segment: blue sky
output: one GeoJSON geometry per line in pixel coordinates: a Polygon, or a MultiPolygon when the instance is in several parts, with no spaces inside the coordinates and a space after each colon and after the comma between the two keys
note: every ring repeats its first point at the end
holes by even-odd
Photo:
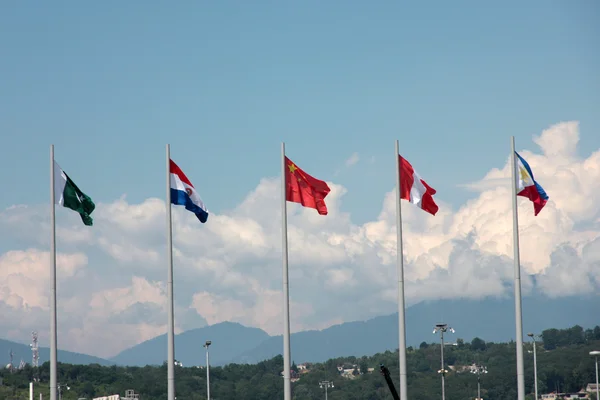
{"type": "Polygon", "coordinates": [[[0,179],[9,190],[0,199],[0,208],[19,203],[32,204],[48,202],[48,145],[55,143],[57,161],[96,202],[112,202],[124,193],[132,203],[151,197],[164,197],[164,146],[170,142],[173,157],[199,190],[210,210],[219,213],[235,207],[262,177],[279,175],[279,143],[285,140],[289,157],[314,176],[344,185],[349,190],[341,207],[358,223],[375,218],[380,211],[382,197],[394,184],[393,140],[400,139],[401,152],[437,191],[439,198],[457,207],[472,195],[456,185],[480,179],[490,168],[503,166],[509,151],[509,135],[516,135],[517,147],[537,150],[530,137],[558,121],[580,120],[583,156],[600,147],[600,78],[597,70],[600,63],[600,5],[593,0],[484,3],[478,1],[405,3],[394,1],[309,1],[295,2],[257,1],[181,2],[175,3],[130,1],[38,3],[5,1],[0,7],[0,131],[2,135],[0,179]],[[361,161],[351,168],[342,169],[345,161],[356,151],[361,161]]]}
{"type": "MultiPolygon", "coordinates": [[[[89,351],[91,343],[105,343],[93,353],[105,357],[166,331],[164,205],[165,187],[165,143],[171,143],[172,156],[200,192],[212,215],[204,225],[182,207],[174,207],[176,326],[186,330],[200,323],[237,322],[276,334],[281,332],[281,240],[277,183],[262,178],[280,175],[280,143],[285,140],[289,157],[308,173],[348,188],[340,203],[337,189],[328,198],[328,218],[294,204],[289,212],[291,331],[322,328],[346,321],[361,320],[397,311],[395,208],[392,193],[395,177],[394,140],[399,139],[402,154],[437,192],[443,206],[435,217],[403,202],[403,216],[407,304],[429,299],[513,296],[511,201],[505,174],[498,172],[484,180],[479,194],[459,185],[479,181],[493,168],[506,168],[513,134],[535,174],[551,199],[537,218],[529,201],[520,198],[521,256],[523,295],[582,296],[598,293],[600,255],[600,4],[595,0],[506,2],[456,1],[418,2],[382,1],[197,1],[163,2],[134,0],[93,2],[3,2],[0,6],[0,177],[5,189],[0,208],[0,337],[20,340],[34,330],[47,339],[49,280],[49,145],[54,143],[58,163],[99,206],[91,230],[70,210],[57,211],[59,345],[74,351],[89,351]],[[543,132],[543,155],[531,139],[543,132]],[[348,168],[345,163],[356,152],[359,162],[348,168]],[[569,151],[580,137],[578,158],[569,151]],[[118,315],[131,317],[127,324],[114,320],[118,315]],[[357,302],[357,293],[369,293],[357,302]]],[[[582,314],[598,309],[598,295],[582,314]]]]}

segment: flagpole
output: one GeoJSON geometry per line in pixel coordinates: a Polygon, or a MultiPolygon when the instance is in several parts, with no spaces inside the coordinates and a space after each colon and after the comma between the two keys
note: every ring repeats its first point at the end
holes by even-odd
{"type": "Polygon", "coordinates": [[[168,372],[168,400],[175,400],[174,353],[174,316],[173,283],[173,268],[172,245],[172,229],[171,206],[170,173],[170,145],[166,144],[166,200],[167,244],[168,272],[167,284],[168,304],[168,364],[167,368],[168,372]]]}
{"type": "Polygon", "coordinates": [[[395,145],[396,167],[396,197],[397,253],[398,298],[398,318],[399,340],[399,360],[400,382],[400,399],[407,400],[407,384],[406,379],[407,375],[406,368],[406,342],[405,319],[405,305],[404,282],[403,249],[402,223],[401,204],[401,178],[399,154],[399,143],[397,139],[395,145]]]}
{"type": "Polygon", "coordinates": [[[51,258],[52,262],[51,269],[51,282],[52,286],[51,290],[50,309],[51,320],[50,323],[50,400],[56,400],[57,378],[57,314],[56,307],[57,303],[56,286],[56,239],[55,216],[55,200],[54,157],[54,145],[50,145],[50,176],[51,220],[51,258]]]}
{"type": "Polygon", "coordinates": [[[511,138],[511,158],[512,186],[513,227],[514,272],[515,313],[516,337],[517,378],[518,400],[525,400],[524,370],[523,357],[523,341],[522,318],[522,304],[521,287],[520,260],[518,223],[517,184],[515,148],[515,144],[514,135],[511,138]]]}
{"type": "Polygon", "coordinates": [[[281,185],[282,229],[282,259],[284,310],[284,330],[283,334],[284,360],[284,400],[291,400],[291,385],[290,368],[291,364],[290,335],[289,293],[288,266],[288,250],[287,227],[286,175],[285,148],[285,143],[281,142],[281,148],[282,176],[281,185]]]}

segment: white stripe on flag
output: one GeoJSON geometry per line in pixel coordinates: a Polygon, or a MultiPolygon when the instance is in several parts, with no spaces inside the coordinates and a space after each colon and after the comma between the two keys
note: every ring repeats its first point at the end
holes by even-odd
{"type": "Polygon", "coordinates": [[[58,205],[64,206],[64,200],[63,193],[67,182],[67,178],[63,171],[58,164],[54,160],[54,182],[55,204],[60,204],[58,205]]]}
{"type": "Polygon", "coordinates": [[[186,190],[187,185],[184,184],[181,180],[177,174],[171,173],[170,176],[170,185],[171,189],[174,189],[185,192],[186,190]]]}

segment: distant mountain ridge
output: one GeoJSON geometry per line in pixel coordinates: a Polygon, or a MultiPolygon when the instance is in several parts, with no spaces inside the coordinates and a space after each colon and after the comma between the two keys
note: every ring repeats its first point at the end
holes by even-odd
{"type": "MultiPolygon", "coordinates": [[[[254,348],[271,337],[261,329],[246,327],[238,323],[228,322],[221,323],[187,331],[175,336],[175,359],[185,366],[205,365],[205,350],[203,346],[207,340],[211,340],[214,344],[209,348],[211,365],[222,365],[244,352],[254,348]]],[[[140,366],[151,365],[161,365],[167,358],[167,335],[163,334],[125,350],[110,360],[116,363],[124,365],[136,365],[140,366]]]]}
{"type": "MultiPolygon", "coordinates": [[[[446,322],[455,329],[457,333],[446,336],[449,342],[461,338],[469,341],[476,336],[488,341],[507,341],[515,339],[514,308],[514,298],[488,298],[481,300],[470,300],[466,299],[427,301],[409,307],[406,312],[407,345],[417,346],[422,342],[435,342],[440,339],[432,334],[433,326],[438,322],[446,322]]],[[[320,331],[314,330],[291,334],[292,359],[296,362],[321,362],[335,357],[369,355],[398,348],[398,313],[391,315],[376,317],[367,321],[358,321],[339,324],[320,331]]],[[[186,366],[203,365],[205,354],[202,345],[206,339],[212,341],[210,356],[211,365],[223,365],[229,363],[256,363],[281,354],[283,345],[282,336],[270,336],[262,330],[227,322],[176,334],[175,357],[186,366]]],[[[550,298],[543,296],[532,296],[523,298],[523,326],[525,334],[530,331],[539,333],[547,328],[567,328],[577,324],[587,328],[600,324],[600,295],[583,297],[550,298]]],[[[119,364],[130,365],[162,364],[166,359],[166,334],[125,350],[110,360],[119,364]]]]}
{"type": "MultiPolygon", "coordinates": [[[[514,318],[514,300],[489,298],[481,301],[465,300],[455,300],[423,302],[408,308],[406,312],[406,330],[407,346],[417,346],[424,341],[428,343],[439,341],[439,336],[432,333],[434,325],[439,322],[446,322],[457,331],[444,337],[448,343],[460,338],[470,342],[475,336],[488,341],[504,342],[514,340],[516,334],[514,318]]],[[[308,331],[291,334],[292,359],[297,363],[304,362],[322,362],[336,357],[370,355],[398,348],[398,313],[392,315],[377,317],[364,322],[351,322],[333,326],[320,331],[308,331]]],[[[540,296],[523,299],[523,324],[524,334],[531,332],[541,333],[544,329],[555,328],[567,328],[578,324],[588,329],[600,323],[600,296],[592,296],[588,298],[575,297],[552,299],[540,296]]],[[[236,363],[255,363],[282,353],[283,341],[282,336],[274,336],[253,349],[231,360],[236,363]]]]}
{"type": "MultiPolygon", "coordinates": [[[[406,312],[407,346],[417,346],[424,341],[430,343],[439,341],[439,336],[432,334],[433,326],[439,322],[446,322],[456,330],[456,334],[447,334],[446,341],[452,342],[459,338],[469,342],[476,336],[488,341],[505,342],[515,339],[514,308],[514,298],[487,298],[480,300],[457,299],[421,302],[408,308],[406,312]]],[[[336,357],[371,355],[388,350],[395,351],[398,347],[398,314],[374,317],[366,321],[347,322],[321,330],[303,331],[291,335],[292,358],[296,363],[307,362],[322,362],[336,357]]],[[[205,350],[203,346],[206,340],[211,340],[210,354],[211,365],[219,366],[231,363],[257,363],[282,353],[282,336],[270,336],[262,330],[231,322],[224,322],[184,332],[175,336],[175,358],[186,367],[205,364],[205,350]]],[[[588,329],[600,324],[600,295],[577,297],[549,298],[542,295],[523,297],[523,323],[524,333],[531,332],[539,333],[548,328],[566,328],[577,325],[588,329]]],[[[163,364],[167,358],[166,333],[127,349],[108,360],[88,355],[59,350],[58,357],[60,362],[76,364],[126,365],[139,366],[163,364]]],[[[13,349],[15,365],[21,360],[31,363],[31,351],[28,345],[8,341],[0,339],[0,364],[8,364],[8,350],[13,349]]],[[[49,359],[49,348],[40,348],[40,364],[49,359]]]]}
{"type": "MultiPolygon", "coordinates": [[[[0,365],[5,366],[10,362],[9,353],[12,349],[13,355],[13,362],[16,368],[22,360],[31,365],[32,360],[32,353],[29,345],[24,344],[2,339],[0,339],[0,365]]],[[[97,357],[84,354],[61,350],[58,350],[57,357],[59,362],[71,364],[99,364],[105,366],[116,364],[111,361],[97,357]]],[[[39,364],[41,365],[45,362],[49,361],[50,355],[49,347],[39,347],[39,364]]]]}

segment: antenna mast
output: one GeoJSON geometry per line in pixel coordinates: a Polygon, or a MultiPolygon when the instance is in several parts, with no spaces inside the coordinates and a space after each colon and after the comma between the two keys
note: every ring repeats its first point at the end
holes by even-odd
{"type": "Polygon", "coordinates": [[[38,334],[35,330],[32,333],[32,344],[30,344],[30,345],[32,352],[32,367],[35,367],[34,368],[39,366],[39,359],[38,338],[38,334]]]}

